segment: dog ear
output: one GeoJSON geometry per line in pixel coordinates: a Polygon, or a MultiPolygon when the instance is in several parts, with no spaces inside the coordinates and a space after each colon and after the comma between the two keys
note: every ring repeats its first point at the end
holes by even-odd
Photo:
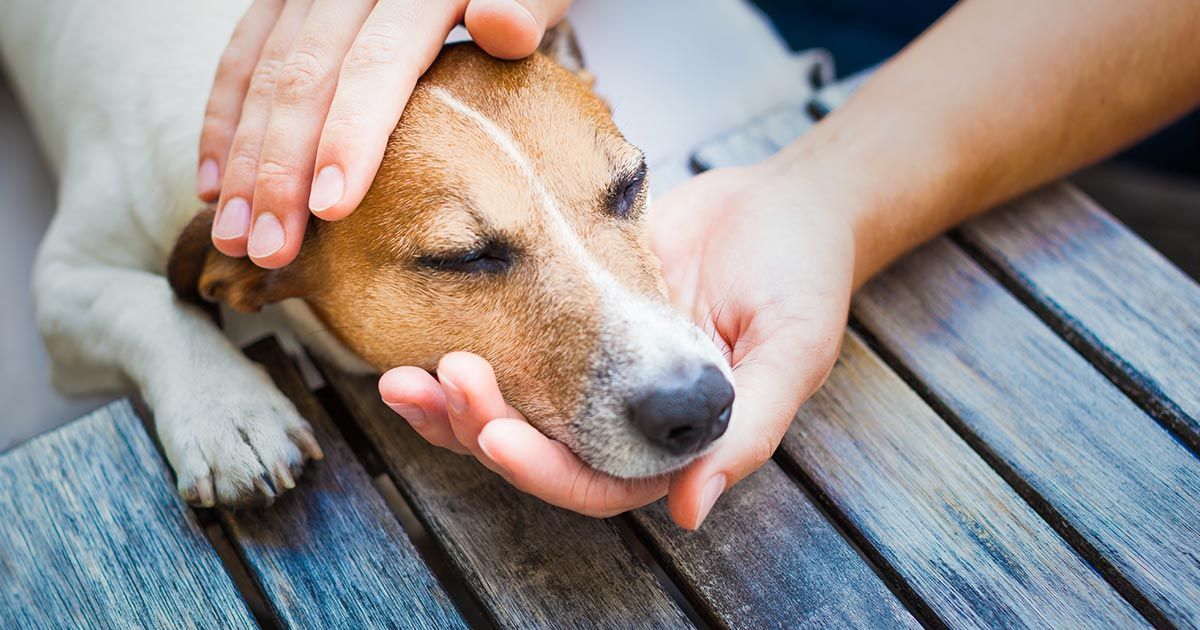
{"type": "Polygon", "coordinates": [[[561,66],[575,74],[589,86],[594,84],[595,78],[586,68],[581,50],[572,27],[567,20],[563,19],[556,25],[547,29],[539,46],[538,52],[550,58],[561,66]]]}
{"type": "Polygon", "coordinates": [[[213,247],[210,236],[215,214],[215,206],[208,206],[193,217],[178,237],[167,264],[168,281],[173,291],[180,299],[201,305],[224,302],[235,310],[243,312],[258,312],[265,305],[291,297],[300,297],[304,291],[298,289],[298,262],[279,270],[262,269],[246,258],[234,258],[223,255],[213,247]]]}

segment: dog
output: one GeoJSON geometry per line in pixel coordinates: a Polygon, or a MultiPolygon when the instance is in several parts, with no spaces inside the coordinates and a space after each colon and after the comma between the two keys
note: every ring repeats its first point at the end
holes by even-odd
{"type": "Polygon", "coordinates": [[[616,477],[635,478],[666,474],[691,462],[725,431],[734,394],[730,367],[707,336],[671,308],[648,239],[649,196],[645,157],[620,134],[604,101],[592,91],[581,57],[565,29],[552,30],[540,53],[518,63],[494,60],[469,43],[448,46],[416,87],[365,201],[349,218],[331,223],[312,221],[298,260],[281,270],[268,270],[216,253],[209,241],[213,210],[196,211],[193,157],[212,69],[242,8],[236,3],[61,2],[8,5],[0,39],[7,65],[61,183],[58,210],[39,251],[34,274],[35,317],[53,361],[55,386],[76,393],[136,387],[154,413],[154,425],[183,497],[199,506],[265,504],[294,485],[305,461],[323,456],[306,422],[260,367],[245,359],[198,303],[218,303],[250,313],[277,302],[296,327],[324,332],[303,337],[310,350],[350,372],[373,373],[401,364],[433,369],[440,356],[457,349],[475,352],[494,364],[502,393],[538,430],[568,446],[592,467],[616,477]]]}

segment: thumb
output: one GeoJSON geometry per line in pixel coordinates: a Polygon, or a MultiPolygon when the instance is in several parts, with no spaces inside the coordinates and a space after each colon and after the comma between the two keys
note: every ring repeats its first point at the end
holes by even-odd
{"type": "Polygon", "coordinates": [[[530,55],[536,51],[547,28],[557,23],[562,18],[570,4],[569,0],[471,0],[465,12],[464,23],[476,44],[492,56],[504,59],[519,59],[530,55]]]}
{"type": "Polygon", "coordinates": [[[789,347],[774,349],[775,361],[762,356],[745,360],[735,372],[735,386],[737,395],[729,428],[714,450],[672,478],[668,495],[668,506],[673,519],[682,527],[695,530],[699,527],[723,492],[759,468],[771,458],[801,403],[823,383],[829,369],[809,363],[814,369],[810,372],[796,366],[807,364],[809,358],[802,352],[791,352],[789,347]]]}

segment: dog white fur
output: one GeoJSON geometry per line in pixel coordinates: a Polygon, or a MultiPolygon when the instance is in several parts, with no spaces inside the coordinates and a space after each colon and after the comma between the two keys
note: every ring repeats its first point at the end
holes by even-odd
{"type": "MultiPolygon", "coordinates": [[[[161,2],[58,0],[0,0],[0,47],[7,69],[59,180],[57,213],[38,254],[34,283],[36,318],[54,363],[54,385],[71,394],[138,387],[157,415],[159,437],[183,490],[214,470],[217,497],[234,497],[273,474],[269,462],[301,463],[296,437],[306,431],[303,419],[263,373],[201,311],[176,301],[164,277],[165,263],[179,231],[200,206],[193,195],[198,132],[216,62],[247,2],[161,2]]],[[[805,92],[801,71],[761,19],[740,2],[590,2],[582,0],[572,17],[592,67],[629,137],[648,152],[652,166],[680,163],[693,145],[784,100],[796,100],[805,92]],[[718,65],[716,72],[677,72],[679,64],[718,65]],[[703,94],[704,107],[688,107],[678,99],[697,99],[703,94]]],[[[362,367],[352,354],[330,346],[324,354],[341,357],[348,368],[362,367]]],[[[211,497],[189,497],[211,505],[211,497]]]]}

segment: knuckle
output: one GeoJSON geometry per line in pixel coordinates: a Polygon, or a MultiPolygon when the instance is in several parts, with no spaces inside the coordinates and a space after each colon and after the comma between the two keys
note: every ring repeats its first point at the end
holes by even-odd
{"type": "Polygon", "coordinates": [[[259,161],[255,179],[255,187],[256,191],[260,190],[267,194],[287,194],[294,189],[298,174],[296,170],[291,166],[275,160],[263,159],[259,161]]]}
{"type": "Polygon", "coordinates": [[[347,55],[344,64],[347,69],[355,70],[379,64],[387,64],[397,60],[401,50],[401,44],[397,28],[381,25],[365,30],[359,34],[347,55]]]}
{"type": "Polygon", "coordinates": [[[231,150],[228,162],[227,170],[231,173],[239,172],[248,174],[253,173],[257,170],[258,162],[258,154],[250,149],[244,144],[240,144],[235,142],[235,146],[231,150]]]}
{"type": "Polygon", "coordinates": [[[248,97],[265,100],[269,100],[274,94],[276,78],[280,70],[281,63],[275,59],[263,58],[256,65],[251,76],[248,97]]]}
{"type": "Polygon", "coordinates": [[[361,129],[365,117],[361,111],[341,104],[335,111],[331,111],[324,126],[322,136],[322,144],[329,142],[333,144],[340,144],[342,140],[353,137],[357,130],[361,129]]]}
{"type": "Polygon", "coordinates": [[[287,104],[294,104],[310,97],[314,88],[318,86],[324,74],[323,65],[319,56],[306,46],[302,46],[292,52],[279,70],[275,88],[275,97],[276,101],[287,104]]]}

